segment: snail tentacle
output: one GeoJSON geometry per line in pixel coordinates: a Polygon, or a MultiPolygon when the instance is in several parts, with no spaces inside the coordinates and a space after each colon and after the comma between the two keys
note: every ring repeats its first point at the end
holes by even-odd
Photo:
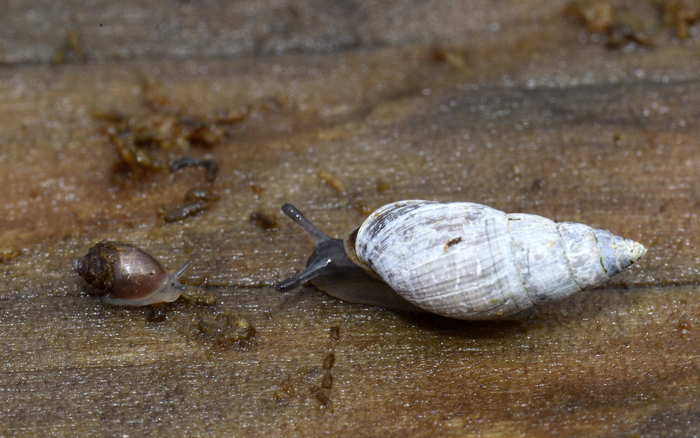
{"type": "Polygon", "coordinates": [[[307,266],[305,270],[298,274],[283,281],[276,284],[275,288],[281,292],[285,292],[294,289],[315,278],[324,274],[333,261],[329,258],[324,259],[318,260],[311,265],[307,266]]]}
{"type": "Polygon", "coordinates": [[[313,239],[316,244],[325,240],[333,240],[329,236],[324,233],[303,215],[299,209],[290,203],[285,203],[282,207],[282,211],[290,218],[304,229],[313,239]]]}

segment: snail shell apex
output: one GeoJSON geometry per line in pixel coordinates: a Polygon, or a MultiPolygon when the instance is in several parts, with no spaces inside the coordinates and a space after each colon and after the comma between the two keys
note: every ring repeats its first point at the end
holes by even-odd
{"type": "Polygon", "coordinates": [[[359,228],[353,241],[356,258],[380,277],[403,298],[422,309],[448,317],[462,319],[490,319],[516,314],[539,303],[559,300],[583,289],[601,284],[639,259],[646,251],[642,244],[581,224],[555,222],[543,217],[529,214],[508,214],[480,204],[462,202],[448,203],[414,200],[390,203],[373,212],[359,228]]]}
{"type": "Polygon", "coordinates": [[[189,267],[189,263],[173,274],[169,274],[157,260],[142,250],[130,244],[108,241],[103,241],[93,246],[85,256],[73,260],[73,268],[93,289],[93,294],[101,296],[103,301],[109,304],[129,306],[142,306],[159,303],[175,301],[181,294],[180,286],[176,279],[189,267]]]}

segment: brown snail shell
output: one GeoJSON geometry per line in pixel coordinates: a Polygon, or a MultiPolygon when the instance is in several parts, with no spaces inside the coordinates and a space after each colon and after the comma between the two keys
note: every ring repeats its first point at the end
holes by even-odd
{"type": "Polygon", "coordinates": [[[87,254],[73,261],[73,268],[93,289],[94,294],[102,297],[103,302],[114,305],[133,306],[141,306],[174,301],[179,298],[182,293],[183,286],[178,282],[178,278],[192,265],[187,263],[174,273],[168,273],[158,261],[150,255],[139,248],[129,244],[110,241],[103,241],[90,248],[87,254]]]}

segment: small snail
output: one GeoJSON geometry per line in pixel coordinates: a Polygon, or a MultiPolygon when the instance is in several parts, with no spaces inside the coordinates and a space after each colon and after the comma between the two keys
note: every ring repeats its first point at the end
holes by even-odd
{"type": "Polygon", "coordinates": [[[463,202],[445,203],[417,200],[389,203],[375,211],[344,241],[328,237],[303,216],[293,205],[285,204],[281,210],[303,228],[314,239],[316,246],[303,272],[278,284],[277,288],[284,292],[309,281],[333,297],[352,302],[376,305],[398,310],[425,311],[456,319],[479,320],[512,317],[540,303],[557,301],[583,289],[601,284],[642,257],[647,250],[641,244],[583,224],[553,221],[540,216],[520,213],[510,214],[479,204],[463,202]]]}
{"type": "Polygon", "coordinates": [[[172,274],[167,273],[157,260],[142,250],[130,244],[107,241],[103,241],[92,247],[86,255],[73,261],[73,268],[89,285],[93,287],[104,302],[112,305],[135,306],[141,306],[174,301],[178,299],[182,293],[183,287],[177,280],[191,265],[190,261],[183,265],[179,270],[172,274]]]}

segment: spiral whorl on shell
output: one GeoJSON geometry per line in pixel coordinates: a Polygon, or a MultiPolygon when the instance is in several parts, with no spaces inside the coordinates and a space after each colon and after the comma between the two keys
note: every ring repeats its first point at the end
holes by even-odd
{"type": "Polygon", "coordinates": [[[360,262],[380,276],[387,284],[406,300],[427,311],[456,319],[492,319],[516,314],[539,303],[559,300],[583,289],[601,284],[639,259],[646,251],[640,243],[614,235],[610,232],[575,223],[558,223],[543,217],[527,214],[509,214],[480,204],[463,202],[447,203],[413,200],[388,204],[375,211],[359,228],[355,240],[355,253],[360,262]]]}
{"type": "Polygon", "coordinates": [[[73,260],[73,269],[92,287],[91,294],[100,296],[105,303],[116,305],[131,306],[141,306],[174,301],[182,294],[181,286],[177,279],[191,266],[189,262],[185,264],[176,272],[172,274],[168,273],[158,261],[149,254],[137,247],[130,244],[110,241],[103,241],[93,246],[85,256],[73,260]]]}

